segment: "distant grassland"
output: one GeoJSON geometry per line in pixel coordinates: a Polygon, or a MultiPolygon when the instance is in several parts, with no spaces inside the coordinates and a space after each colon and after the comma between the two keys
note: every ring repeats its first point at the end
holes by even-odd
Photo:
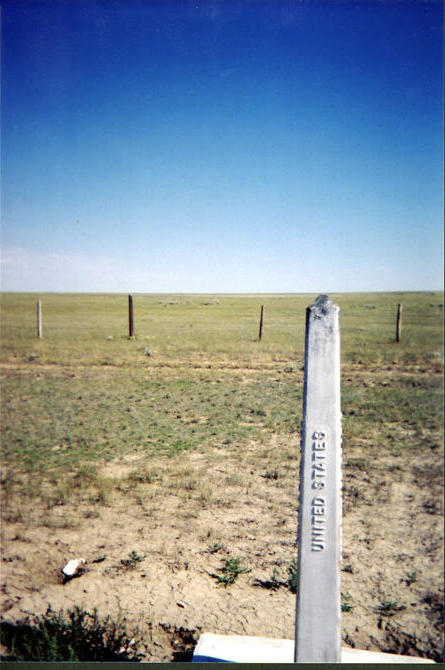
{"type": "MultiPolygon", "coordinates": [[[[101,476],[101,464],[133,454],[146,458],[146,467],[128,474],[132,483],[157,476],[150,468],[151,457],[173,458],[186,449],[236,449],[253,442],[261,447],[269,445],[273,435],[298,434],[301,420],[305,311],[317,295],[133,295],[135,338],[128,339],[128,299],[126,295],[76,294],[4,294],[1,299],[2,425],[2,478],[10,513],[23,514],[23,504],[17,505],[17,497],[41,500],[47,508],[87,494],[92,502],[106,502],[111,491],[126,490],[126,479],[101,476]],[[36,299],[43,301],[43,339],[36,338],[36,299]],[[258,330],[261,304],[265,307],[263,339],[258,342],[258,330]]],[[[400,441],[388,442],[385,429],[388,424],[406,428],[402,448],[435,447],[441,427],[443,344],[443,293],[338,294],[330,296],[341,308],[343,429],[345,446],[363,432],[378,445],[400,450],[400,441]],[[376,388],[372,382],[364,386],[348,377],[357,367],[372,376],[387,370],[394,380],[376,388]],[[396,304],[403,303],[402,342],[395,343],[396,304]]]]}
{"type": "MultiPolygon", "coordinates": [[[[138,361],[142,342],[158,356],[178,360],[184,356],[205,354],[244,360],[270,360],[277,356],[285,358],[301,354],[304,344],[305,310],[317,295],[134,295],[135,342],[128,342],[128,307],[126,295],[77,294],[2,294],[2,341],[1,360],[22,359],[37,354],[41,363],[109,363],[113,365],[138,361]],[[39,297],[43,302],[43,340],[36,339],[36,302],[39,297]],[[257,346],[260,307],[263,303],[265,307],[263,341],[257,346]]],[[[438,292],[420,293],[334,294],[330,296],[341,308],[342,353],[344,362],[354,360],[358,356],[370,361],[385,359],[436,356],[442,345],[443,293],[438,292]],[[403,322],[402,343],[395,344],[395,321],[398,302],[403,304],[403,322]]]]}

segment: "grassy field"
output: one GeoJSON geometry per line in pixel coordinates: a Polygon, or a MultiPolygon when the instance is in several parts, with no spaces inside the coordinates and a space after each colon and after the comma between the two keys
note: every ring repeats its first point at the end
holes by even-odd
{"type": "MultiPolygon", "coordinates": [[[[29,495],[48,496],[50,506],[93,481],[97,469],[90,464],[132,451],[170,456],[185,449],[242,443],[251,438],[265,443],[272,433],[298,432],[301,418],[301,370],[303,359],[305,311],[313,296],[134,296],[135,338],[128,339],[127,295],[43,295],[43,339],[36,338],[36,295],[6,293],[2,298],[2,336],[1,359],[5,366],[2,411],[3,461],[8,467],[10,494],[17,478],[28,477],[26,490],[29,495]],[[266,305],[263,341],[257,341],[260,305],[266,305]],[[279,385],[265,383],[261,373],[276,369],[280,376],[279,385]],[[76,471],[71,480],[58,484],[61,472],[76,471]],[[236,370],[248,369],[249,373],[240,386],[236,370]]],[[[351,364],[376,367],[417,365],[440,370],[442,358],[442,295],[432,294],[400,294],[332,295],[341,307],[342,358],[344,370],[351,364]],[[395,343],[395,321],[398,302],[404,305],[402,341],[395,343]]],[[[407,422],[420,434],[427,428],[440,426],[440,389],[423,389],[415,385],[401,389],[390,388],[358,390],[343,382],[344,429],[346,442],[351,432],[357,435],[388,420],[400,424],[407,422]]],[[[112,483],[101,481],[102,496],[112,483]]],[[[396,442],[386,445],[393,450],[401,447],[396,442]]]]}
{"type": "MultiPolygon", "coordinates": [[[[79,528],[78,506],[83,504],[85,517],[125,499],[126,508],[173,493],[193,509],[192,515],[211,509],[221,515],[245,484],[243,467],[256,468],[266,482],[284,483],[296,462],[302,404],[305,309],[317,295],[134,295],[135,338],[128,338],[128,304],[126,295],[3,294],[1,302],[2,411],[1,415],[3,512],[5,522],[29,528],[79,528]],[[221,458],[233,465],[222,486],[205,473],[221,458]],[[36,337],[36,299],[43,301],[43,338],[36,337]],[[190,464],[193,453],[204,456],[207,464],[198,469],[190,464]],[[261,304],[265,307],[263,339],[257,340],[261,304]]],[[[382,499],[382,481],[410,482],[431,492],[423,502],[433,514],[441,514],[442,444],[443,293],[338,294],[330,296],[341,308],[342,388],[345,517],[360,504],[370,505],[382,499]],[[397,303],[403,303],[402,341],[395,343],[397,303]],[[357,480],[364,471],[370,477],[364,492],[357,480]]]]}
{"type": "MultiPolygon", "coordinates": [[[[142,343],[163,359],[173,359],[179,363],[183,357],[205,354],[242,362],[269,361],[277,357],[292,358],[301,354],[304,341],[305,309],[317,296],[305,295],[206,296],[134,295],[135,341],[130,344],[127,337],[128,329],[127,295],[65,294],[2,294],[2,360],[27,360],[34,354],[41,363],[122,365],[138,361],[142,343]],[[43,340],[36,340],[36,300],[41,298],[43,305],[43,340]],[[260,349],[257,342],[260,307],[263,303],[265,307],[264,337],[260,349]]],[[[329,296],[341,307],[342,349],[344,363],[362,358],[367,362],[409,361],[436,355],[442,344],[443,293],[427,293],[349,294],[329,296]],[[401,344],[395,345],[395,322],[398,303],[403,303],[403,335],[401,344]]]]}

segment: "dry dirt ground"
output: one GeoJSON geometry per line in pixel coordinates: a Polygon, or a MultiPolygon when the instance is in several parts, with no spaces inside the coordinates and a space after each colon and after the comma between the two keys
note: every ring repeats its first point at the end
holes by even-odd
{"type": "MultiPolygon", "coordinates": [[[[77,606],[122,619],[128,632],[134,632],[143,661],[171,661],[188,659],[201,632],[293,638],[295,596],[286,585],[290,563],[296,554],[299,435],[273,437],[269,445],[187,452],[152,464],[161,477],[140,486],[138,499],[116,492],[110,503],[94,507],[65,505],[52,510],[52,523],[44,526],[3,520],[1,578],[3,619],[13,623],[45,612],[49,606],[56,611],[77,606]],[[233,584],[226,587],[215,578],[227,557],[239,557],[247,570],[233,584]],[[85,573],[63,584],[61,569],[69,559],[82,557],[86,560],[85,573]],[[127,566],[123,562],[134,549],[139,559],[127,566]]],[[[440,661],[443,654],[443,515],[441,486],[427,487],[416,473],[440,466],[443,454],[428,463],[420,451],[407,461],[400,456],[381,456],[369,471],[345,469],[344,480],[342,591],[345,605],[342,620],[343,645],[420,656],[440,661]]],[[[106,464],[105,474],[117,476],[135,468],[139,461],[129,457],[106,464]]],[[[365,438],[349,446],[344,458],[359,458],[369,446],[365,438]]]]}

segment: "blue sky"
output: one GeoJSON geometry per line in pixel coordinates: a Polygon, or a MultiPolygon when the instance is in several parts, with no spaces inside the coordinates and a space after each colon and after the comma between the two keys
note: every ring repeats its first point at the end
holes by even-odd
{"type": "Polygon", "coordinates": [[[438,290],[443,284],[443,4],[435,1],[271,1],[2,0],[2,291],[196,292],[313,292],[438,290]]]}

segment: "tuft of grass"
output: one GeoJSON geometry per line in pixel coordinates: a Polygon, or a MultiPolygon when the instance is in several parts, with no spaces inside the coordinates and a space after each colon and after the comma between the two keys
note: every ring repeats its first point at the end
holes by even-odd
{"type": "Polygon", "coordinates": [[[297,593],[297,561],[294,556],[288,568],[288,576],[286,580],[281,579],[278,569],[274,567],[271,577],[267,580],[256,579],[253,583],[254,586],[260,586],[267,589],[275,591],[281,587],[286,587],[293,593],[297,593]]]}
{"type": "Polygon", "coordinates": [[[146,558],[146,554],[142,555],[141,555],[136,551],[138,550],[133,549],[127,558],[120,561],[122,565],[128,568],[134,568],[138,565],[137,564],[144,560],[146,558]]]}
{"type": "Polygon", "coordinates": [[[198,501],[204,508],[211,503],[213,499],[213,490],[211,486],[207,484],[200,483],[198,490],[198,501]]]}
{"type": "Polygon", "coordinates": [[[408,586],[409,586],[415,582],[417,581],[417,579],[418,571],[416,570],[413,571],[407,574],[407,577],[405,581],[408,586]]]}
{"type": "Polygon", "coordinates": [[[379,605],[377,609],[380,614],[384,616],[393,616],[398,612],[407,609],[402,605],[398,605],[397,601],[392,601],[386,600],[379,605]]]}
{"type": "Polygon", "coordinates": [[[128,474],[127,479],[130,483],[151,484],[162,479],[161,474],[154,468],[142,467],[142,468],[134,470],[128,474]]]}
{"type": "Polygon", "coordinates": [[[279,472],[277,468],[274,468],[276,469],[266,471],[264,475],[262,476],[266,479],[273,480],[277,480],[279,477],[279,472]]]}
{"type": "Polygon", "coordinates": [[[101,622],[95,609],[92,614],[76,606],[65,615],[62,610],[58,614],[49,608],[43,616],[35,618],[32,624],[28,621],[15,624],[4,622],[0,624],[0,641],[9,651],[5,660],[17,662],[73,662],[138,661],[142,656],[136,652],[137,641],[131,640],[120,622],[113,622],[109,616],[101,622]]]}
{"type": "Polygon", "coordinates": [[[277,568],[275,567],[269,580],[264,580],[256,579],[253,583],[254,586],[260,586],[266,589],[276,591],[282,586],[288,585],[280,579],[279,572],[277,568]]]}
{"type": "Polygon", "coordinates": [[[272,586],[270,587],[274,590],[278,589],[282,584],[282,583],[279,577],[279,572],[276,566],[273,570],[270,580],[272,586]]]}
{"type": "Polygon", "coordinates": [[[224,547],[222,543],[218,541],[212,545],[208,547],[208,552],[211,554],[213,554],[224,550],[224,547]]]}
{"type": "Polygon", "coordinates": [[[341,608],[342,612],[351,612],[354,608],[354,607],[351,602],[353,597],[349,594],[344,594],[342,591],[341,596],[341,608]]]}
{"type": "Polygon", "coordinates": [[[297,581],[298,574],[297,559],[294,557],[291,561],[288,570],[288,577],[287,584],[290,591],[295,594],[297,593],[298,582],[297,581]]]}

